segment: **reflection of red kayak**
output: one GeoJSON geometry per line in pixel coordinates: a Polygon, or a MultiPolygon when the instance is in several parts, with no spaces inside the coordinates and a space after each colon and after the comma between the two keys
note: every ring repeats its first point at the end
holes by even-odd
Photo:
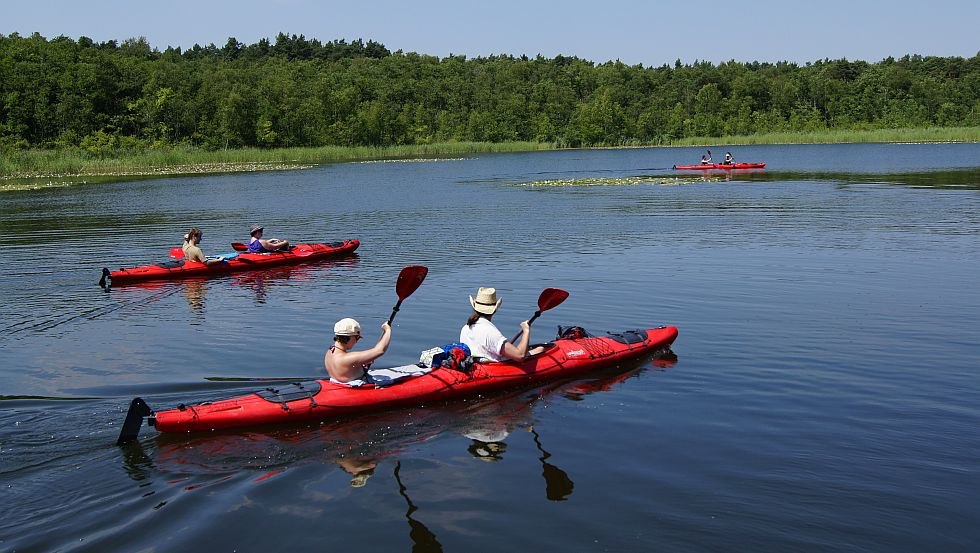
{"type": "MultiPolygon", "coordinates": [[[[103,269],[103,279],[107,279],[114,285],[150,280],[183,278],[193,276],[208,276],[233,272],[257,270],[271,267],[301,263],[351,254],[359,245],[359,241],[354,238],[340,242],[324,243],[296,244],[287,251],[258,254],[242,253],[224,262],[211,265],[179,259],[138,267],[109,272],[108,269],[103,269]]],[[[99,283],[104,284],[105,280],[99,283]]]]}
{"type": "Polygon", "coordinates": [[[765,167],[766,163],[735,163],[733,164],[709,164],[687,165],[674,165],[672,169],[679,170],[699,170],[722,169],[726,170],[741,169],[760,169],[765,167]]]}
{"type": "Polygon", "coordinates": [[[276,423],[307,421],[360,412],[416,405],[483,393],[575,375],[624,363],[669,348],[679,333],[674,325],[654,329],[629,331],[600,336],[553,340],[546,351],[522,362],[477,363],[468,373],[441,367],[425,374],[407,377],[390,386],[378,387],[371,384],[355,388],[320,380],[294,383],[234,398],[178,408],[155,413],[139,398],[134,399],[120,435],[120,444],[136,438],[143,415],[161,432],[199,432],[276,423]]]}
{"type": "MultiPolygon", "coordinates": [[[[516,388],[510,391],[485,397],[427,404],[425,409],[399,409],[366,413],[357,416],[356,425],[343,418],[325,420],[306,429],[290,425],[265,427],[234,433],[159,434],[155,441],[154,470],[179,474],[185,479],[196,475],[227,474],[229,470],[258,471],[256,481],[268,478],[288,466],[317,462],[338,463],[349,471],[349,462],[376,465],[386,459],[394,460],[408,448],[415,447],[439,434],[464,435],[477,442],[473,435],[494,431],[502,435],[533,428],[535,423],[534,410],[539,401],[561,396],[579,401],[589,394],[608,391],[621,382],[636,377],[644,368],[613,368],[592,372],[579,378],[555,382],[529,389],[516,388]]],[[[486,458],[471,444],[470,451],[475,457],[486,458]]]]}

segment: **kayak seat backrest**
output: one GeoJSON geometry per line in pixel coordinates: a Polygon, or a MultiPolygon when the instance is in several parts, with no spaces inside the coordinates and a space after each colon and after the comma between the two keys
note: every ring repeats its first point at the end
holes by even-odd
{"type": "Polygon", "coordinates": [[[277,403],[282,404],[302,399],[307,399],[311,398],[321,391],[321,382],[313,380],[314,381],[295,382],[280,386],[266,388],[256,392],[261,398],[273,403],[277,403]]]}
{"type": "Polygon", "coordinates": [[[573,340],[585,338],[594,336],[581,326],[565,326],[559,325],[558,328],[556,339],[568,339],[573,340]]]}
{"type": "Polygon", "coordinates": [[[642,330],[628,330],[617,333],[610,332],[606,335],[613,340],[627,345],[641,343],[645,341],[647,337],[647,333],[642,330]]]}

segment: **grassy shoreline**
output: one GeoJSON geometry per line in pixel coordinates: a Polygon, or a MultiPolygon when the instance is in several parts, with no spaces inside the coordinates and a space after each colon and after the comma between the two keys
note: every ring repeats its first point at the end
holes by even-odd
{"type": "MultiPolygon", "coordinates": [[[[9,152],[0,157],[0,191],[34,189],[99,181],[184,175],[299,169],[330,163],[365,161],[408,161],[454,157],[483,153],[522,152],[560,149],[557,144],[529,142],[484,143],[455,143],[384,147],[337,147],[227,150],[211,151],[181,146],[102,158],[91,158],[79,153],[59,150],[32,150],[9,152]]],[[[686,138],[666,144],[632,143],[616,147],[674,147],[771,144],[818,144],[831,143],[980,142],[980,127],[884,129],[878,130],[826,130],[803,133],[773,133],[764,135],[686,138]]]]}

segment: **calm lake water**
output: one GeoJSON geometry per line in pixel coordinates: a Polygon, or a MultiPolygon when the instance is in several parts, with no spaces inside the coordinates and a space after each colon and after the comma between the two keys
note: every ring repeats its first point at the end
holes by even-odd
{"type": "Polygon", "coordinates": [[[766,161],[766,171],[683,175],[670,167],[699,160],[701,149],[633,149],[485,155],[455,159],[330,165],[302,171],[157,179],[0,194],[0,228],[4,237],[0,286],[0,550],[5,551],[473,551],[977,551],[980,546],[980,343],[980,145],[742,146],[732,150],[738,161],[766,161]],[[393,284],[401,267],[416,264],[431,268],[424,285],[401,305],[385,365],[412,363],[422,350],[454,340],[469,311],[467,296],[481,286],[495,286],[504,300],[495,321],[508,336],[534,312],[542,288],[563,287],[571,297],[533,324],[533,339],[551,339],[558,325],[578,324],[596,332],[672,324],[680,327],[673,363],[642,363],[534,389],[314,424],[205,435],[161,435],[144,426],[137,446],[114,446],[129,400],[138,395],[160,410],[263,388],[260,382],[216,378],[315,377],[336,319],[355,316],[372,342],[397,299],[393,284]],[[206,254],[227,253],[255,221],[292,242],[360,238],[362,245],[355,257],[269,272],[100,290],[99,270],[161,261],[191,225],[203,227],[206,254]]]}

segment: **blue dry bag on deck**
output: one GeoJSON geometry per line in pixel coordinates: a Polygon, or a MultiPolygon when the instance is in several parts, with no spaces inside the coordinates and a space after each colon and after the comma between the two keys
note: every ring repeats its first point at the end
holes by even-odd
{"type": "Polygon", "coordinates": [[[471,368],[473,363],[470,350],[466,344],[456,342],[441,346],[442,352],[433,355],[432,360],[432,368],[441,367],[461,371],[467,371],[471,368]]]}

